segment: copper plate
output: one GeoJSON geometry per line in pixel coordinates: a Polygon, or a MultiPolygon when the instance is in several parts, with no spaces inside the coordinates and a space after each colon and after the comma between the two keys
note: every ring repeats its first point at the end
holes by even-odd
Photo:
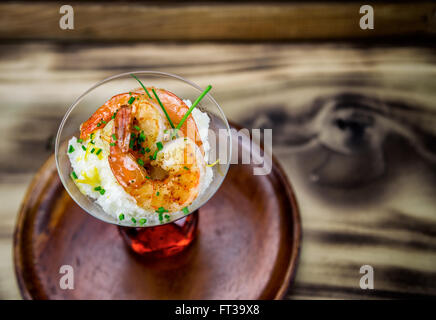
{"type": "Polygon", "coordinates": [[[199,236],[187,250],[176,256],[151,262],[136,256],[127,249],[115,226],[97,220],[79,208],[67,194],[58,177],[53,155],[38,172],[29,188],[20,210],[14,237],[14,254],[15,270],[22,296],[26,299],[279,299],[284,296],[295,272],[299,250],[301,226],[295,197],[283,171],[274,158],[271,175],[254,177],[252,165],[232,165],[222,186],[212,199],[200,209],[199,236]],[[62,265],[71,265],[74,271],[74,290],[64,290],[60,288],[59,281],[62,276],[59,271],[62,265]]]}

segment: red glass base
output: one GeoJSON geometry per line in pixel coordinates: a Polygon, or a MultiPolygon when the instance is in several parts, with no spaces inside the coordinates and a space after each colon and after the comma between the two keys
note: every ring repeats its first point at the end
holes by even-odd
{"type": "Polygon", "coordinates": [[[194,211],[192,214],[172,223],[154,227],[135,228],[127,227],[119,227],[119,231],[130,248],[136,253],[142,256],[158,258],[169,257],[182,251],[190,245],[195,238],[198,226],[198,211],[194,211]]]}

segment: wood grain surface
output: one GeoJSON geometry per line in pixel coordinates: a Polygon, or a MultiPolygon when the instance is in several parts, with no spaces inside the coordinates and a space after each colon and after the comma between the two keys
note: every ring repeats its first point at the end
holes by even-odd
{"type": "Polygon", "coordinates": [[[307,123],[324,107],[340,102],[375,112],[380,116],[426,132],[426,146],[434,145],[436,114],[435,97],[436,55],[433,47],[409,47],[297,44],[110,44],[104,45],[32,43],[2,43],[0,47],[0,136],[0,198],[2,205],[0,212],[0,299],[19,298],[12,265],[12,234],[20,202],[34,174],[52,152],[53,138],[61,118],[73,100],[98,80],[117,73],[138,69],[160,70],[179,74],[203,86],[213,84],[213,94],[231,120],[253,127],[273,128],[273,150],[283,165],[295,189],[301,209],[303,236],[301,258],[293,289],[288,294],[287,298],[386,298],[436,296],[436,207],[434,165],[423,159],[406,139],[393,137],[382,146],[387,149],[384,165],[389,171],[373,180],[359,176],[361,188],[342,187],[352,173],[340,178],[340,183],[321,186],[310,179],[310,167],[321,153],[295,153],[295,146],[304,138],[295,126],[307,123]],[[375,272],[375,290],[365,290],[359,288],[360,267],[366,264],[373,265],[375,272]]]}
{"type": "Polygon", "coordinates": [[[59,26],[59,5],[52,2],[4,3],[0,5],[0,39],[53,39],[65,41],[83,40],[122,41],[155,40],[242,40],[246,41],[259,40],[288,40],[370,38],[384,36],[431,35],[436,32],[436,3],[428,1],[419,1],[414,3],[376,2],[369,2],[374,8],[375,29],[371,30],[362,30],[359,26],[361,2],[337,2],[325,3],[313,2],[264,4],[260,3],[217,2],[184,4],[173,2],[158,4],[154,2],[112,3],[108,6],[104,3],[88,2],[67,2],[75,9],[74,30],[61,30],[59,26]]]}

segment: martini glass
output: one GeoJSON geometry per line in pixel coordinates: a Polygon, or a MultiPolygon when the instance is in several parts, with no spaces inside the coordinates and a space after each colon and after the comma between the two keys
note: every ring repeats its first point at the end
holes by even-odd
{"type": "Polygon", "coordinates": [[[55,156],[58,173],[65,188],[73,200],[86,212],[96,218],[108,223],[117,225],[122,236],[128,246],[138,254],[149,257],[166,257],[181,252],[191,244],[197,233],[199,216],[198,209],[206,203],[215,193],[223,182],[229,168],[231,156],[231,135],[228,122],[221,108],[209,92],[196,107],[210,117],[208,140],[211,149],[205,151],[209,164],[219,159],[218,163],[212,167],[213,173],[213,179],[209,186],[194,201],[189,207],[189,212],[181,212],[173,213],[164,221],[151,222],[144,226],[139,226],[128,220],[120,221],[107,213],[92,199],[81,193],[78,187],[71,179],[72,168],[67,154],[68,142],[73,136],[79,137],[79,127],[85,121],[104,103],[114,95],[138,89],[139,83],[130,75],[135,75],[145,85],[169,90],[182,99],[188,99],[193,102],[203,91],[199,86],[179,76],[163,72],[147,71],[138,71],[115,75],[97,83],[80,96],[70,107],[63,118],[56,137],[55,150],[55,156]]]}

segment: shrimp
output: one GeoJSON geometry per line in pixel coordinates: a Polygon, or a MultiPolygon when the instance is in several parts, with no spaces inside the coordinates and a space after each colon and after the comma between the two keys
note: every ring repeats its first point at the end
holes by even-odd
{"type": "Polygon", "coordinates": [[[159,180],[153,180],[154,192],[152,199],[152,207],[156,208],[163,207],[171,212],[178,211],[192,203],[199,194],[205,173],[206,165],[199,147],[190,139],[181,138],[166,143],[162,150],[158,153],[156,161],[153,162],[154,165],[166,171],[168,175],[165,179],[159,180]]]}
{"type": "MultiPolygon", "coordinates": [[[[138,89],[129,93],[125,93],[115,95],[104,104],[86,121],[81,125],[80,132],[81,130],[80,138],[87,139],[92,132],[99,129],[103,129],[116,113],[119,108],[123,105],[127,105],[132,96],[135,99],[133,103],[134,105],[145,99],[163,114],[163,113],[155,98],[150,99],[145,95],[145,91],[142,89],[138,89]]],[[[154,88],[160,100],[168,113],[170,118],[175,125],[179,123],[189,108],[179,97],[169,91],[162,89],[157,89],[149,86],[147,89],[150,93],[154,88]]],[[[198,145],[203,154],[202,141],[193,117],[190,114],[180,129],[181,133],[186,137],[188,137],[198,145]]],[[[166,126],[170,127],[169,121],[165,119],[166,126]]]]}
{"type": "MultiPolygon", "coordinates": [[[[185,102],[173,93],[167,90],[163,89],[159,89],[152,87],[147,87],[149,94],[154,88],[160,100],[164,106],[170,118],[175,126],[180,122],[186,113],[189,109],[185,102]]],[[[180,129],[183,136],[187,137],[195,142],[200,148],[202,153],[205,154],[202,145],[202,141],[197,127],[194,118],[190,114],[180,129]]],[[[144,89],[139,89],[134,92],[139,93],[145,94],[144,89]]],[[[157,102],[153,95],[152,99],[156,104],[157,102]]],[[[170,125],[167,121],[167,126],[171,126],[170,125]]]]}
{"type": "Polygon", "coordinates": [[[121,106],[116,115],[113,132],[116,138],[110,149],[109,163],[114,176],[127,193],[134,198],[139,206],[145,209],[154,210],[161,208],[169,212],[179,211],[192,203],[199,193],[202,179],[205,171],[205,163],[199,147],[190,139],[180,137],[165,144],[157,154],[156,158],[147,164],[135,158],[135,153],[129,148],[134,117],[134,106],[121,106]]]}
{"type": "MultiPolygon", "coordinates": [[[[198,195],[205,170],[204,153],[200,136],[195,121],[190,114],[180,129],[177,138],[162,145],[166,141],[165,131],[171,127],[162,109],[155,98],[150,99],[141,88],[132,92],[115,95],[104,104],[86,121],[81,126],[81,138],[86,139],[95,131],[101,129],[101,137],[111,145],[108,160],[111,170],[119,184],[134,198],[139,206],[145,209],[154,210],[158,208],[164,208],[170,212],[179,211],[190,204],[198,195]]],[[[146,89],[150,92],[154,89],[170,118],[175,125],[179,123],[189,108],[181,99],[168,90],[151,88],[146,89]]]]}
{"type": "Polygon", "coordinates": [[[105,103],[98,109],[94,112],[88,120],[81,124],[80,129],[80,138],[84,140],[88,138],[91,133],[99,129],[103,129],[107,123],[111,120],[113,116],[116,112],[122,105],[127,105],[132,96],[136,99],[140,94],[133,92],[131,93],[125,93],[119,94],[114,96],[105,103]]]}

